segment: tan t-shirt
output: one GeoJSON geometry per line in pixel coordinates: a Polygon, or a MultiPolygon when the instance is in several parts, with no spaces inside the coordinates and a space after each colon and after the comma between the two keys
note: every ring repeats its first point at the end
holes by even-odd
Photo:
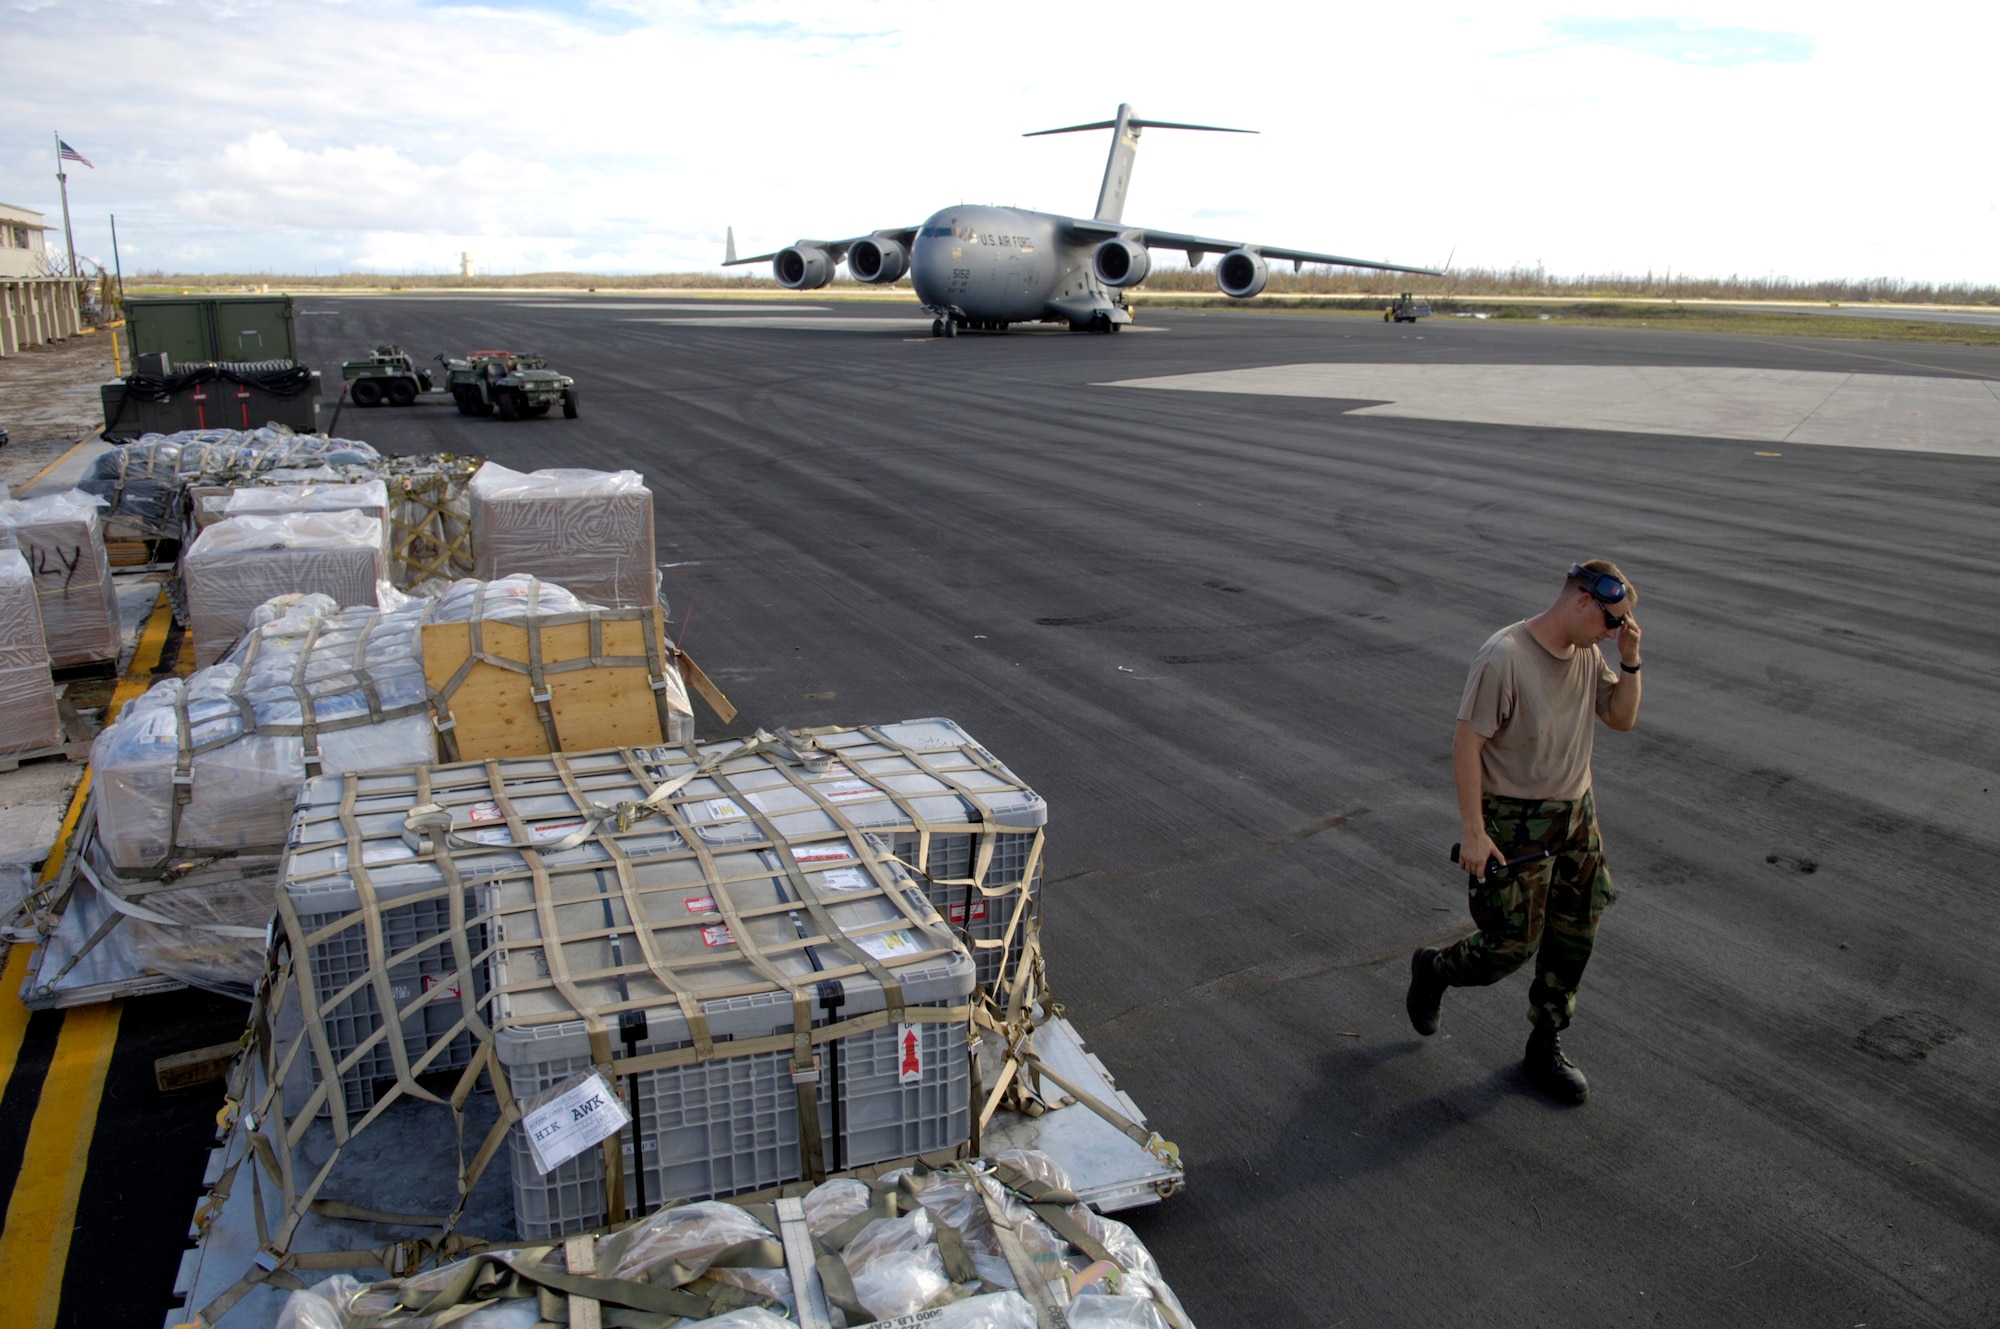
{"type": "Polygon", "coordinates": [[[1619,678],[1595,647],[1580,648],[1567,660],[1558,658],[1542,646],[1523,620],[1495,633],[1475,655],[1457,717],[1488,740],[1482,750],[1483,793],[1522,799],[1575,800],[1590,788],[1596,707],[1619,678]]]}

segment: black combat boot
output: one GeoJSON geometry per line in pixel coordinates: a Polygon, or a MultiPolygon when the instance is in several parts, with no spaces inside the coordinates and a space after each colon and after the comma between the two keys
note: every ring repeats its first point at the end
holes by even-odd
{"type": "Polygon", "coordinates": [[[1589,1090],[1587,1078],[1562,1052],[1557,1029],[1537,1023],[1527,1045],[1523,1067],[1530,1081],[1561,1102],[1580,1104],[1586,1100],[1589,1090]]]}
{"type": "Polygon", "coordinates": [[[1414,952],[1411,963],[1412,976],[1406,999],[1406,1006],[1412,1025],[1419,1034],[1426,1036],[1434,1035],[1439,1027],[1441,999],[1448,986],[1436,973],[1435,962],[1438,952],[1435,948],[1425,947],[1414,952]]]}

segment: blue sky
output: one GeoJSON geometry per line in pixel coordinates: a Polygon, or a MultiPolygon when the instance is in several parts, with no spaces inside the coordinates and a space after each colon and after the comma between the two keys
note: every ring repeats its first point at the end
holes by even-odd
{"type": "Polygon", "coordinates": [[[117,213],[127,269],[446,271],[469,249],[485,270],[680,271],[715,268],[730,224],[745,252],[916,221],[962,199],[1087,213],[1108,146],[1095,134],[1024,140],[1024,131],[1108,117],[1122,100],[1152,117],[1255,127],[1258,137],[1147,134],[1126,216],[1147,225],[1408,262],[1543,266],[1556,273],[1674,271],[2000,282],[2000,184],[1989,164],[1994,9],[1777,3],[1629,6],[1469,3],[1353,8],[886,3],[881,0],[503,0],[475,6],[440,0],[0,0],[0,83],[10,112],[0,133],[0,200],[55,211],[51,128],[97,163],[70,171],[79,250],[109,260],[108,213],[117,213]]]}

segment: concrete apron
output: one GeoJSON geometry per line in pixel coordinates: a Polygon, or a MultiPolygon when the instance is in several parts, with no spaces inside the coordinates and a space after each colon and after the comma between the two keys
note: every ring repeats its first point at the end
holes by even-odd
{"type": "Polygon", "coordinates": [[[1506,425],[1729,439],[1768,443],[1871,448],[2000,458],[2000,382],[1979,379],[1735,368],[1634,366],[1294,364],[1116,381],[1098,386],[1374,401],[1347,414],[1506,425]]]}

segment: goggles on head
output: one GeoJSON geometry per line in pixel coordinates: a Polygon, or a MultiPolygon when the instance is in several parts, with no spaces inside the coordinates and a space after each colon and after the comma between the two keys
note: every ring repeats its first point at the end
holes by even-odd
{"type": "Polygon", "coordinates": [[[1573,565],[1567,575],[1568,579],[1579,584],[1582,589],[1600,604],[1609,605],[1620,603],[1626,596],[1627,588],[1621,580],[1611,574],[1588,569],[1579,563],[1573,565]]]}

